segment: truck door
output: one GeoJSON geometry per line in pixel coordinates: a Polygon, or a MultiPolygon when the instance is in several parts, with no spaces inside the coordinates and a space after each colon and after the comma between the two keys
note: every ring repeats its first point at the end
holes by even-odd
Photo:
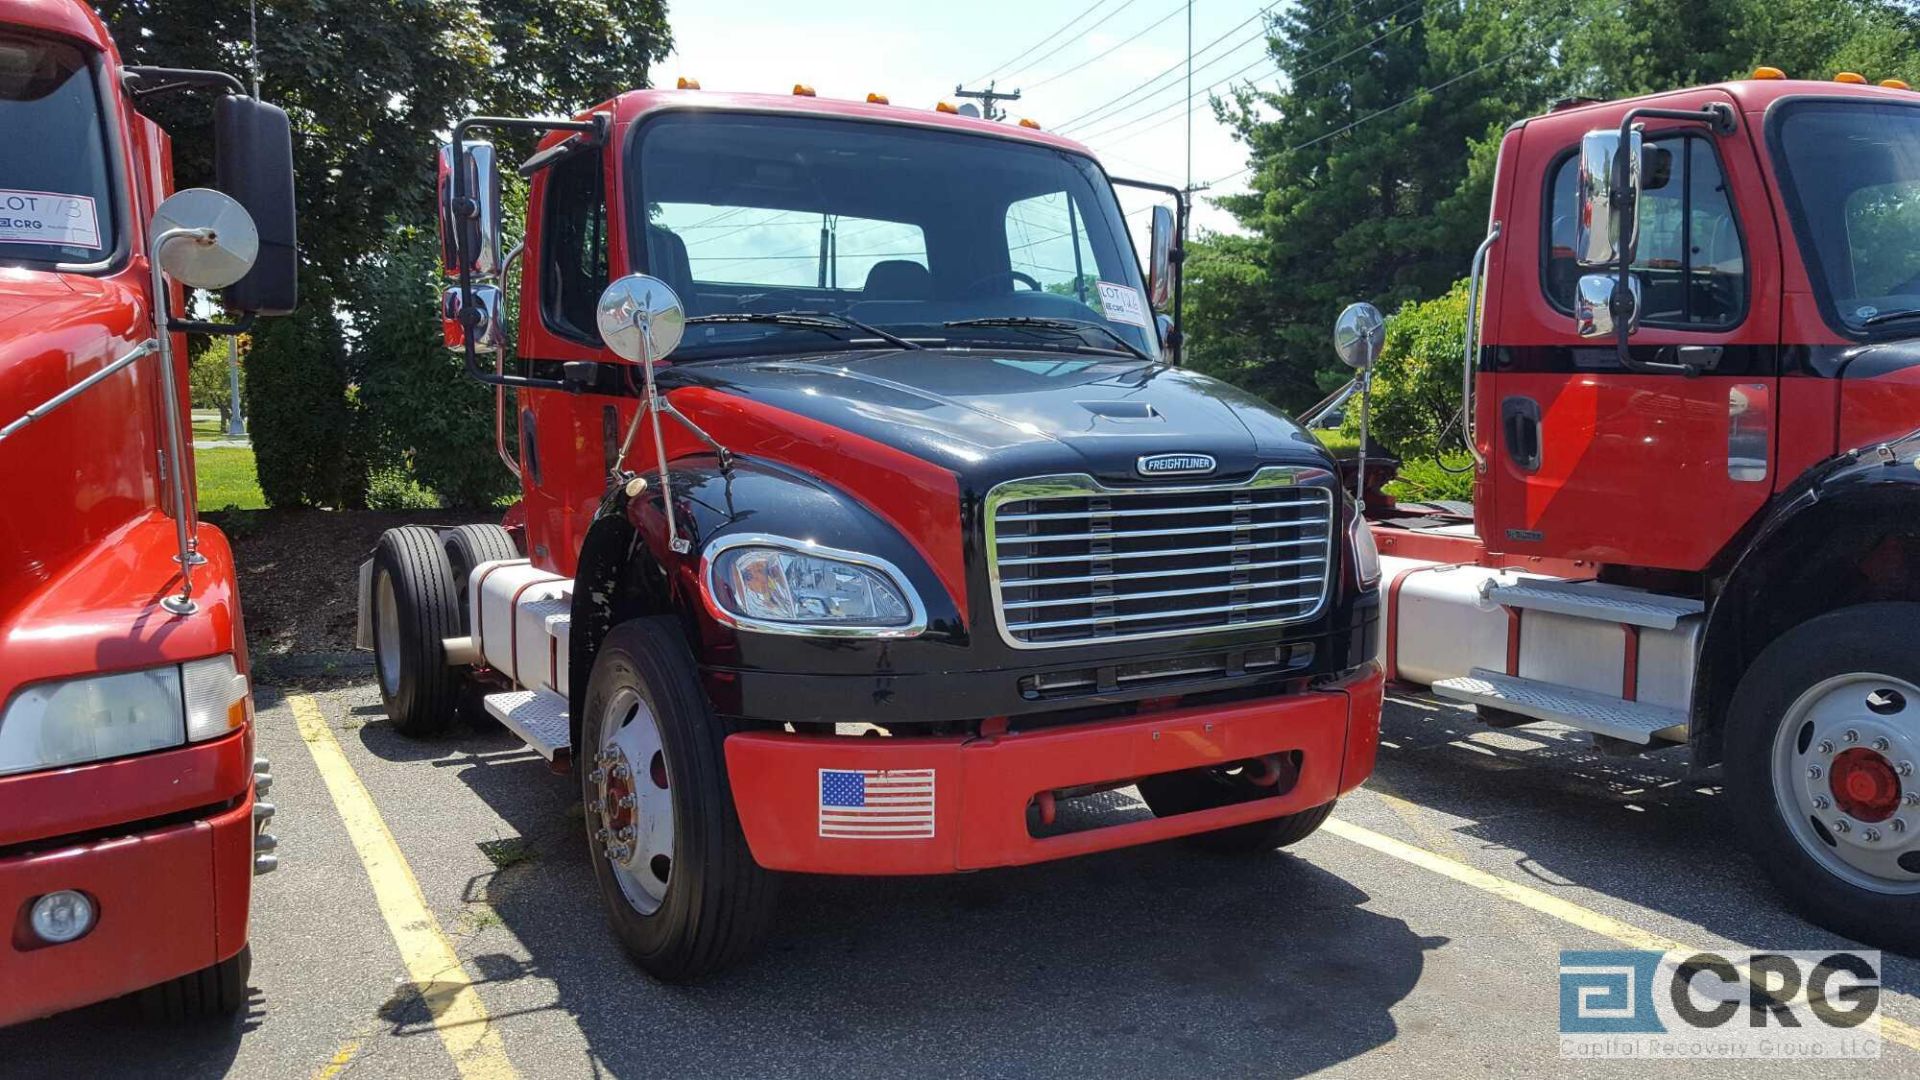
{"type": "MultiPolygon", "coordinates": [[[[1579,143],[1586,130],[1617,127],[1628,103],[1558,113],[1529,124],[1521,140],[1519,178],[1498,255],[1500,303],[1487,329],[1478,415],[1493,498],[1483,501],[1480,534],[1492,551],[1684,570],[1701,570],[1766,500],[1772,488],[1780,290],[1778,248],[1747,117],[1730,136],[1685,121],[1649,120],[1646,124],[1639,242],[1633,269],[1642,286],[1642,317],[1630,349],[1635,362],[1697,364],[1703,374],[1647,373],[1624,368],[1611,339],[1583,339],[1574,331],[1574,290],[1582,270],[1575,258],[1579,143]]],[[[1660,98],[1662,108],[1689,109],[1729,98],[1715,90],[1660,98]]]]}

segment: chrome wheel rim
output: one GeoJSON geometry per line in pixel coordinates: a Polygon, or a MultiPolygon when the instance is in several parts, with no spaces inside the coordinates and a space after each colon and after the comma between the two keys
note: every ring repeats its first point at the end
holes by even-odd
{"type": "Polygon", "coordinates": [[[1863,672],[1834,677],[1809,688],[1790,707],[1775,734],[1772,756],[1775,807],[1800,846],[1830,873],[1854,886],[1882,894],[1920,895],[1920,773],[1920,687],[1903,679],[1863,672]],[[1889,799],[1886,783],[1894,785],[1889,799]]]}
{"type": "Polygon", "coordinates": [[[377,664],[381,687],[390,697],[398,692],[401,665],[399,620],[396,597],[391,574],[383,572],[377,575],[375,601],[376,629],[375,640],[377,664]]]}
{"type": "Polygon", "coordinates": [[[664,901],[672,874],[674,833],[671,790],[658,723],[649,705],[630,687],[615,692],[602,710],[599,745],[589,777],[595,793],[593,840],[630,906],[644,916],[656,912],[664,901]]]}

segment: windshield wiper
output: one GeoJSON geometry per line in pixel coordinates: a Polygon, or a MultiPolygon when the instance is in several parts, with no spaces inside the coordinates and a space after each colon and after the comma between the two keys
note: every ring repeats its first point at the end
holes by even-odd
{"type": "Polygon", "coordinates": [[[771,313],[738,312],[698,316],[685,320],[689,325],[708,324],[761,324],[820,330],[826,332],[851,330],[871,335],[903,350],[919,350],[924,346],[884,330],[836,313],[820,311],[788,311],[771,313]]]}
{"type": "Polygon", "coordinates": [[[946,328],[996,327],[1072,333],[1079,333],[1090,330],[1100,332],[1122,347],[1124,351],[1152,364],[1153,358],[1110,327],[1100,323],[1083,320],[1026,316],[998,316],[949,321],[943,324],[946,328]]]}
{"type": "Polygon", "coordinates": [[[1913,308],[1879,313],[1862,320],[1862,326],[1874,326],[1889,322],[1920,317],[1920,308],[1913,308]]]}

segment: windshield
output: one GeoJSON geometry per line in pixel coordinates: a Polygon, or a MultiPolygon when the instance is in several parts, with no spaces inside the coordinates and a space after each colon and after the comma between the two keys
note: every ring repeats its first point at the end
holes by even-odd
{"type": "Polygon", "coordinates": [[[16,152],[0,153],[0,265],[23,263],[91,263],[101,261],[114,250],[114,214],[108,178],[105,132],[94,76],[85,52],[77,46],[0,32],[0,130],[16,152]]]}
{"type": "MultiPolygon", "coordinates": [[[[666,114],[646,123],[638,147],[638,197],[645,203],[647,270],[675,287],[690,316],[797,311],[832,313],[927,343],[1119,350],[1107,329],[1150,357],[1159,354],[1138,266],[1110,187],[1095,163],[1081,156],[1032,144],[904,126],[795,117],[688,112],[666,114]],[[1097,324],[1083,332],[1032,325],[954,327],[955,321],[1002,318],[1069,320],[1097,324]]],[[[801,327],[732,322],[689,326],[675,358],[688,358],[820,348],[821,335],[801,327]]]]}
{"type": "Polygon", "coordinates": [[[1785,105],[1775,132],[1775,150],[1793,223],[1816,290],[1831,320],[1850,331],[1911,335],[1920,327],[1920,318],[1892,322],[1879,317],[1920,309],[1920,108],[1836,101],[1803,101],[1785,105]]]}

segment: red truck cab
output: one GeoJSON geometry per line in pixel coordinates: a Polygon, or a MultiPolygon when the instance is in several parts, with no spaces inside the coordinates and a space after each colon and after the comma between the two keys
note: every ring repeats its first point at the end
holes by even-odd
{"type": "Polygon", "coordinates": [[[1622,754],[1682,745],[1725,779],[1733,823],[1785,894],[1815,920],[1865,941],[1920,950],[1920,670],[1910,643],[1920,631],[1920,146],[1920,96],[1899,83],[1791,80],[1762,68],[1755,78],[1614,102],[1576,102],[1512,125],[1501,146],[1488,234],[1474,262],[1463,364],[1475,485],[1473,509],[1375,506],[1375,534],[1387,571],[1387,675],[1474,705],[1496,725],[1552,720],[1592,733],[1600,748],[1622,754]]]}
{"type": "Polygon", "coordinates": [[[774,873],[929,874],[992,869],[1178,837],[1247,852],[1300,841],[1372,770],[1380,704],[1374,552],[1321,447],[1266,403],[1177,365],[1176,215],[1157,207],[1145,274],[1108,175],[1084,146],[1034,128],[870,101],[828,101],[799,86],[791,96],[636,90],[564,123],[479,117],[459,124],[441,162],[448,340],[477,376],[513,392],[523,501],[503,528],[393,529],[363,568],[363,611],[389,716],[406,732],[433,733],[470,701],[577,775],[594,871],[616,936],[645,969],[667,980],[693,980],[748,953],[775,922],[774,873]],[[522,171],[531,181],[525,247],[502,253],[493,151],[470,132],[551,129],[522,171]],[[1134,785],[1146,809],[1119,820],[1062,811],[1076,799],[1134,785]]]}
{"type": "Polygon", "coordinates": [[[0,126],[10,142],[36,149],[0,157],[0,459],[7,507],[0,519],[0,926],[0,1025],[141,990],[163,1015],[231,1011],[245,999],[250,878],[273,865],[263,762],[255,760],[246,650],[231,551],[219,530],[195,520],[186,441],[186,329],[229,329],[180,322],[180,283],[233,285],[226,298],[243,320],[292,306],[291,165],[284,112],[235,96],[217,106],[221,182],[238,200],[207,190],[174,194],[168,135],[135,108],[144,94],[211,85],[241,89],[228,75],[126,67],[101,20],[75,0],[0,0],[0,126]],[[243,281],[203,266],[229,256],[253,267],[243,281]]]}

